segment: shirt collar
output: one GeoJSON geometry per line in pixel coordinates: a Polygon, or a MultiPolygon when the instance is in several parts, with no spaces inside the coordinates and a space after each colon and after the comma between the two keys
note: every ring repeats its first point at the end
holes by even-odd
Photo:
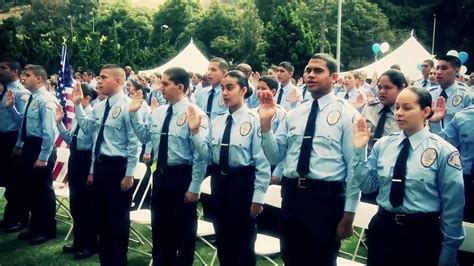
{"type": "MultiPolygon", "coordinates": [[[[381,103],[379,103],[378,106],[379,108],[378,113],[381,114],[382,110],[385,106],[381,103]]],[[[389,107],[391,113],[394,114],[395,114],[395,104],[393,104],[393,105],[389,107]]]]}
{"type": "MultiPolygon", "coordinates": [[[[452,95],[454,93],[455,89],[456,88],[458,87],[458,83],[456,80],[453,84],[445,89],[446,93],[448,96],[448,97],[452,95]]],[[[443,90],[441,87],[440,85],[440,89],[443,90]]]]}
{"type": "Polygon", "coordinates": [[[8,89],[12,89],[16,87],[17,88],[21,87],[22,85],[20,81],[21,80],[17,80],[12,82],[11,82],[7,84],[6,83],[6,88],[8,89]]]}
{"type": "Polygon", "coordinates": [[[172,106],[173,110],[173,114],[175,115],[179,113],[188,105],[189,101],[186,97],[182,97],[184,98],[182,99],[173,105],[172,106]]]}
{"type": "MultiPolygon", "coordinates": [[[[425,127],[419,131],[408,138],[409,138],[410,144],[413,150],[415,150],[430,134],[430,133],[427,127],[425,127]]],[[[397,146],[401,144],[403,140],[408,136],[402,131],[398,140],[397,146]]]]}
{"type": "Polygon", "coordinates": [[[112,106],[120,99],[125,95],[123,91],[121,89],[119,92],[114,95],[109,97],[108,100],[109,98],[109,105],[112,106]]]}
{"type": "Polygon", "coordinates": [[[31,93],[33,97],[34,98],[43,93],[44,92],[46,92],[46,88],[47,87],[43,86],[41,87],[40,87],[32,92],[31,93]]]}
{"type": "Polygon", "coordinates": [[[331,92],[327,94],[318,99],[318,102],[319,110],[322,110],[328,105],[332,102],[336,100],[338,98],[331,92]]]}
{"type": "MultiPolygon", "coordinates": [[[[246,118],[246,114],[248,113],[249,109],[246,104],[243,104],[239,109],[232,113],[232,119],[234,122],[234,124],[238,124],[243,120],[246,118]]],[[[229,109],[228,111],[227,109],[225,118],[227,119],[227,117],[230,113],[229,109]]]]}
{"type": "Polygon", "coordinates": [[[208,87],[208,92],[212,91],[210,90],[215,90],[215,92],[217,92],[221,90],[222,90],[222,86],[223,85],[219,84],[215,86],[211,85],[208,87]]]}
{"type": "Polygon", "coordinates": [[[280,85],[281,89],[283,89],[284,92],[287,92],[290,88],[290,86],[291,82],[287,82],[289,83],[284,86],[283,87],[281,83],[280,85]]]}

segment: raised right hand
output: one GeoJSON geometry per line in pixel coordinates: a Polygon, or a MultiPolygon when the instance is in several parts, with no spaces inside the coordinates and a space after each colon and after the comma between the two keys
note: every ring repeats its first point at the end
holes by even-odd
{"type": "Polygon", "coordinates": [[[78,82],[76,82],[74,89],[73,87],[72,96],[72,100],[74,104],[80,104],[84,97],[81,86],[82,85],[78,82]]]}
{"type": "Polygon", "coordinates": [[[131,96],[132,101],[130,103],[129,108],[129,112],[136,112],[140,109],[143,99],[143,94],[141,90],[140,90],[131,96]]]}
{"type": "Polygon", "coordinates": [[[61,123],[62,119],[64,118],[64,114],[63,109],[61,105],[57,104],[55,120],[57,124],[61,123]]]}
{"type": "Polygon", "coordinates": [[[199,132],[199,128],[201,123],[201,117],[197,109],[197,107],[191,104],[188,107],[187,113],[188,125],[193,135],[197,134],[199,132]]]}
{"type": "Polygon", "coordinates": [[[7,90],[6,93],[5,107],[7,108],[11,108],[14,104],[15,100],[13,91],[9,90],[7,90]]]}
{"type": "Polygon", "coordinates": [[[276,112],[276,105],[275,101],[271,92],[266,90],[264,90],[259,93],[260,106],[259,109],[259,113],[261,125],[261,129],[262,133],[265,133],[271,130],[271,121],[274,116],[275,116],[276,112]]]}
{"type": "Polygon", "coordinates": [[[355,148],[363,148],[367,146],[370,139],[371,134],[367,126],[366,120],[362,117],[360,117],[354,126],[353,133],[353,144],[355,148]]]}
{"type": "Polygon", "coordinates": [[[435,123],[440,121],[444,119],[447,113],[447,111],[446,100],[441,95],[436,101],[435,103],[433,100],[433,106],[432,108],[434,113],[430,119],[430,122],[435,123]]]}

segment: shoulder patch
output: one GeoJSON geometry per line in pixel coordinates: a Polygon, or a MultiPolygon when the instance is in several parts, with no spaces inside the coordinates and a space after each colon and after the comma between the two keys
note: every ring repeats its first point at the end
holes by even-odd
{"type": "Polygon", "coordinates": [[[48,101],[47,103],[46,101],[45,108],[46,108],[50,110],[55,110],[56,108],[57,107],[55,102],[53,101],[48,101]]]}
{"type": "Polygon", "coordinates": [[[460,152],[456,151],[454,152],[453,152],[449,155],[447,163],[448,165],[453,167],[459,170],[462,170],[461,162],[459,153],[460,152]]]}

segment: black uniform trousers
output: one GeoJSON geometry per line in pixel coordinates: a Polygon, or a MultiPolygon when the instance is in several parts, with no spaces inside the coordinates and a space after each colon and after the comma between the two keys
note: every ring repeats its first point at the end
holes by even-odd
{"type": "Polygon", "coordinates": [[[28,210],[25,206],[24,201],[24,196],[23,191],[24,183],[17,173],[21,170],[19,161],[12,159],[12,151],[16,143],[18,135],[18,131],[14,131],[10,132],[6,132],[0,133],[0,186],[4,186],[6,188],[5,195],[7,202],[4,211],[4,217],[3,221],[5,226],[19,222],[25,225],[27,224],[29,215],[28,210]]]}
{"type": "Polygon", "coordinates": [[[153,257],[153,261],[154,265],[166,266],[181,265],[193,265],[197,227],[197,203],[185,203],[184,198],[191,182],[192,170],[192,165],[178,165],[169,167],[157,168],[153,175],[153,183],[151,209],[152,213],[153,257]]]}
{"type": "Polygon", "coordinates": [[[56,208],[55,194],[52,185],[52,172],[56,158],[56,149],[54,148],[47,163],[47,166],[42,168],[34,168],[34,165],[41,151],[42,139],[35,137],[26,137],[23,144],[21,156],[21,178],[24,185],[24,192],[23,196],[25,200],[25,205],[21,208],[26,208],[31,212],[28,231],[33,238],[37,236],[52,237],[56,237],[56,222],[55,218],[56,208]]]}
{"type": "Polygon", "coordinates": [[[442,235],[440,230],[439,213],[432,213],[405,215],[395,214],[380,208],[378,212],[371,220],[367,233],[368,255],[368,266],[393,266],[398,265],[415,266],[436,266],[438,262],[441,246],[442,235]]]}
{"type": "Polygon", "coordinates": [[[87,185],[87,179],[90,171],[92,150],[71,150],[68,165],[68,181],[70,196],[70,209],[74,224],[73,230],[74,240],[73,244],[76,249],[87,249],[93,251],[95,251],[97,247],[97,232],[95,222],[95,212],[93,187],[87,185]]]}
{"type": "Polygon", "coordinates": [[[283,177],[282,182],[282,216],[281,220],[282,230],[281,246],[284,263],[289,266],[308,265],[335,266],[340,245],[340,241],[336,238],[337,232],[337,227],[343,215],[345,202],[345,184],[341,182],[328,182],[316,180],[302,179],[292,179],[283,177]]]}
{"type": "MultiPolygon", "coordinates": [[[[465,196],[464,217],[464,221],[472,223],[474,222],[474,188],[473,177],[470,175],[464,174],[464,182],[465,196]]],[[[460,266],[470,266],[474,265],[474,254],[460,251],[458,253],[458,261],[460,266]]]]}
{"type": "Polygon", "coordinates": [[[99,256],[101,265],[109,265],[118,266],[127,264],[127,256],[130,225],[130,210],[133,190],[121,191],[121,180],[125,177],[127,164],[127,159],[124,157],[112,157],[103,155],[99,155],[94,162],[94,179],[93,183],[94,193],[94,200],[97,214],[98,244],[99,256]]]}
{"type": "Polygon", "coordinates": [[[255,252],[254,251],[257,231],[255,219],[250,218],[250,209],[254,192],[255,170],[254,166],[230,168],[226,173],[222,172],[218,166],[211,166],[207,169],[211,174],[211,186],[213,199],[215,200],[215,215],[213,223],[216,234],[217,251],[220,264],[224,266],[231,265],[246,265],[250,266],[256,264],[255,252]]]}

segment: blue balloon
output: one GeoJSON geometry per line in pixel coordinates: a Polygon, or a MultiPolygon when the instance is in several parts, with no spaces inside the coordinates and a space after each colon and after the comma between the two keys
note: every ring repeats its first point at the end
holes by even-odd
{"type": "Polygon", "coordinates": [[[374,54],[376,54],[380,52],[381,52],[381,45],[377,43],[376,43],[372,45],[372,50],[374,54]]]}
{"type": "Polygon", "coordinates": [[[458,57],[463,65],[468,59],[468,53],[463,51],[464,52],[459,52],[458,57]]]}
{"type": "Polygon", "coordinates": [[[417,64],[417,68],[420,72],[422,69],[422,64],[417,64]]]}

